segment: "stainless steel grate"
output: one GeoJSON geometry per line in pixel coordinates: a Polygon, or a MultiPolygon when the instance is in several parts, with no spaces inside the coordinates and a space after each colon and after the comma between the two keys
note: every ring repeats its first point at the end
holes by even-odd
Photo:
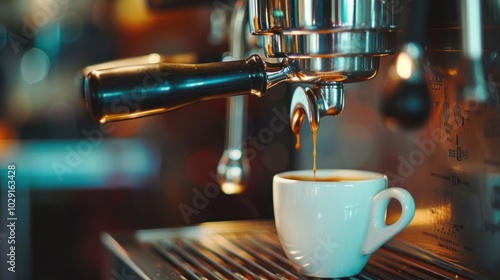
{"type": "MultiPolygon", "coordinates": [[[[125,263],[133,263],[136,270],[143,270],[142,278],[148,278],[144,275],[154,275],[148,279],[299,279],[315,279],[298,274],[283,252],[280,245],[272,222],[251,222],[239,223],[223,222],[203,226],[180,229],[157,231],[141,231],[134,236],[139,242],[139,247],[131,247],[125,244],[117,249],[109,248],[116,254],[122,254],[121,259],[126,258],[125,263]],[[164,272],[148,273],[146,268],[147,264],[144,260],[145,255],[155,255],[154,261],[150,261],[156,268],[161,267],[164,272]],[[149,252],[140,258],[136,257],[138,248],[149,252]],[[153,277],[167,274],[171,277],[153,277]],[[128,251],[125,255],[122,251],[128,251]]],[[[362,273],[350,279],[465,279],[465,277],[387,248],[381,248],[372,257],[362,273]]],[[[104,240],[108,247],[113,246],[117,247],[120,238],[113,239],[108,234],[104,240]]],[[[130,239],[122,239],[122,243],[130,244],[130,239]]]]}

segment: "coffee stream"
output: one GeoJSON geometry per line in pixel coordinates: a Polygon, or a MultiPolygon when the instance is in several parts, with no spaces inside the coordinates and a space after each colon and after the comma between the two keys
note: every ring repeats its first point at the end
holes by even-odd
{"type": "MultiPolygon", "coordinates": [[[[295,148],[300,150],[301,146],[300,137],[300,132],[305,114],[304,110],[298,109],[293,112],[292,116],[291,123],[292,130],[296,137],[296,143],[295,148]]],[[[316,149],[317,145],[317,134],[319,126],[317,121],[313,120],[310,124],[311,131],[313,136],[313,172],[314,180],[316,180],[316,175],[317,167],[316,169],[317,153],[316,149]]]]}
{"type": "Polygon", "coordinates": [[[317,154],[316,150],[317,144],[317,129],[313,129],[315,130],[312,130],[313,138],[313,169],[314,179],[316,179],[316,170],[317,154]]]}

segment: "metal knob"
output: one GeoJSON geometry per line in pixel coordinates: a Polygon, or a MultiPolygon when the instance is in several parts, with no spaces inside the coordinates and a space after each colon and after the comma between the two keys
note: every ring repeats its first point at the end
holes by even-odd
{"type": "Polygon", "coordinates": [[[425,81],[423,63],[423,46],[425,45],[427,29],[428,0],[419,0],[411,2],[411,14],[409,20],[409,28],[407,32],[406,42],[402,47],[396,57],[395,63],[390,67],[388,78],[383,89],[382,97],[381,110],[384,117],[386,126],[391,130],[395,130],[401,128],[415,128],[425,124],[430,114],[431,102],[431,98],[425,81]]]}
{"type": "Polygon", "coordinates": [[[396,60],[389,70],[389,76],[384,87],[381,110],[385,118],[385,123],[388,128],[395,131],[399,128],[415,128],[421,126],[427,121],[430,111],[431,98],[425,81],[422,63],[422,49],[417,45],[413,43],[409,43],[404,45],[400,53],[397,55],[396,60]]]}

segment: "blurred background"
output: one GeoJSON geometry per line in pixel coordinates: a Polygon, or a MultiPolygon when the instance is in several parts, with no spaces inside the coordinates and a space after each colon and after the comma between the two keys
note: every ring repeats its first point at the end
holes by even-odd
{"type": "MultiPolygon", "coordinates": [[[[188,1],[181,6],[177,0],[167,9],[149,9],[147,1],[133,0],[32,0],[12,1],[0,0],[0,164],[2,187],[6,191],[5,177],[8,164],[15,164],[17,172],[17,270],[16,279],[99,279],[101,256],[104,250],[99,240],[101,232],[106,231],[192,225],[205,221],[259,218],[272,218],[270,184],[273,173],[290,168],[293,159],[288,153],[292,139],[286,122],[278,126],[285,128],[259,137],[258,132],[262,127],[268,127],[275,107],[282,123],[288,121],[287,102],[279,92],[259,101],[251,100],[251,111],[260,112],[249,117],[249,131],[252,165],[251,187],[241,196],[228,196],[221,192],[206,202],[196,194],[214,188],[216,168],[224,147],[226,100],[218,100],[201,103],[164,115],[105,125],[101,125],[90,118],[81,100],[81,70],[86,66],[117,59],[162,54],[169,61],[196,63],[219,61],[227,50],[227,27],[234,1],[188,1]]],[[[1,245],[5,251],[7,231],[2,222],[1,245]]],[[[4,275],[5,255],[2,250],[2,277],[13,277],[12,273],[4,275]]],[[[5,216],[6,198],[4,194],[1,204],[5,216]]]]}

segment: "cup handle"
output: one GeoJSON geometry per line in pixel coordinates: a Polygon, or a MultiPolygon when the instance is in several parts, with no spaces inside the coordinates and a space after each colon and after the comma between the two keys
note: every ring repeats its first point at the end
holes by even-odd
{"type": "Polygon", "coordinates": [[[362,251],[366,255],[371,254],[406,227],[410,223],[414,216],[415,212],[415,203],[410,193],[406,190],[401,188],[394,187],[383,190],[374,196],[371,211],[370,225],[368,231],[362,251]],[[401,205],[402,211],[401,215],[397,221],[391,225],[387,225],[385,219],[387,207],[391,199],[397,199],[401,205]]]}

